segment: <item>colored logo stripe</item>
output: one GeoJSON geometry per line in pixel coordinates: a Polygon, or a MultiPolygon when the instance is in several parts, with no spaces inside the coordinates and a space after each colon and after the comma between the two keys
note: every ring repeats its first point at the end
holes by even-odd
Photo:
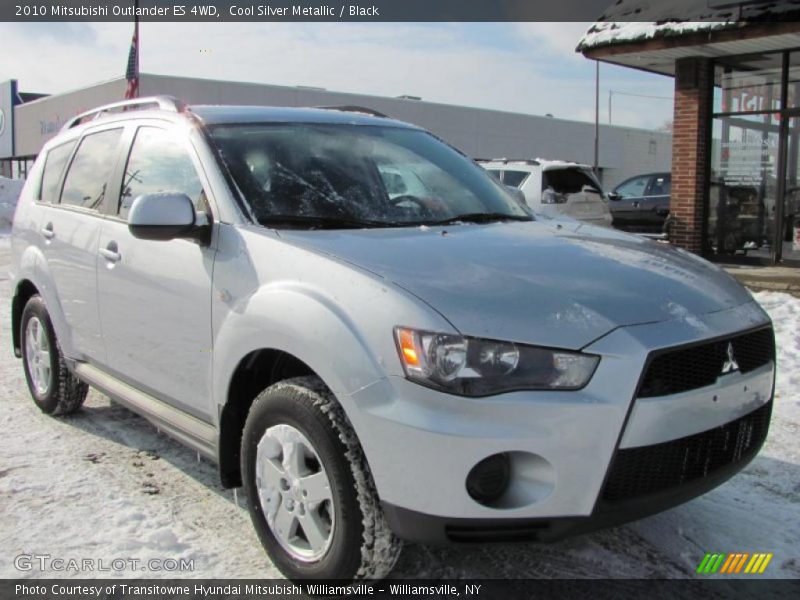
{"type": "Polygon", "coordinates": [[[722,574],[736,574],[741,573],[743,569],[745,574],[759,574],[764,573],[774,553],[707,553],[699,565],[696,571],[699,574],[714,574],[718,572],[722,574]]]}

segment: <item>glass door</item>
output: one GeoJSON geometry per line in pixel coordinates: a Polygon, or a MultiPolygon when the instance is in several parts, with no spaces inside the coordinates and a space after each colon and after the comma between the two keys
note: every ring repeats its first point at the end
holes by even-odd
{"type": "Polygon", "coordinates": [[[786,129],[785,152],[786,160],[783,178],[782,194],[783,198],[783,213],[780,233],[782,240],[781,254],[780,258],[785,262],[800,261],[800,111],[792,111],[792,116],[787,116],[786,129]]]}
{"type": "Polygon", "coordinates": [[[711,169],[708,212],[708,244],[714,255],[732,257],[737,255],[772,261],[775,248],[775,230],[779,153],[779,115],[771,113],[762,114],[723,116],[714,119],[711,169]]]}

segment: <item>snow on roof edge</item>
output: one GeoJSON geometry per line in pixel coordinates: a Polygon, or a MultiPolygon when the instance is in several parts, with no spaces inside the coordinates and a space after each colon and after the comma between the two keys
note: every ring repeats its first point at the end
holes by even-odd
{"type": "Polygon", "coordinates": [[[800,20],[800,0],[776,0],[772,2],[758,2],[754,4],[725,4],[717,8],[709,7],[708,3],[695,0],[674,0],[668,3],[659,3],[652,0],[619,0],[591,26],[578,43],[576,51],[581,52],[601,47],[636,43],[658,38],[678,37],[695,33],[739,28],[758,23],[781,22],[800,20]]]}

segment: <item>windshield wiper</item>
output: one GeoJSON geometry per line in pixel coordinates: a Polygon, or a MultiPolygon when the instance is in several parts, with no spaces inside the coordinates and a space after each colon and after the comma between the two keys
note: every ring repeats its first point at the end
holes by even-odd
{"type": "Polygon", "coordinates": [[[342,217],[330,217],[295,215],[271,215],[259,218],[259,222],[263,225],[269,227],[278,227],[285,226],[290,228],[313,229],[353,229],[375,227],[390,227],[395,225],[389,222],[366,220],[351,219],[342,217]]]}
{"type": "Polygon", "coordinates": [[[467,213],[438,221],[428,222],[427,225],[442,225],[451,224],[459,222],[480,223],[486,223],[509,220],[516,221],[533,221],[532,217],[528,215],[512,215],[501,213],[467,213]]]}

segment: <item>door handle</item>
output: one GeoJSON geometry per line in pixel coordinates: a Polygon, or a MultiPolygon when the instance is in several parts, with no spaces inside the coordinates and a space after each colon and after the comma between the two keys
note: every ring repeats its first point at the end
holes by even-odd
{"type": "Polygon", "coordinates": [[[632,203],[633,207],[637,208],[640,207],[641,203],[639,201],[635,201],[632,203]]]}
{"type": "Polygon", "coordinates": [[[108,261],[112,263],[115,263],[121,260],[121,255],[118,251],[118,247],[116,242],[112,241],[107,244],[106,248],[101,248],[99,251],[100,255],[108,261]]]}
{"type": "Polygon", "coordinates": [[[41,232],[44,238],[48,240],[54,239],[55,235],[52,223],[47,223],[47,225],[42,228],[41,232]]]}

